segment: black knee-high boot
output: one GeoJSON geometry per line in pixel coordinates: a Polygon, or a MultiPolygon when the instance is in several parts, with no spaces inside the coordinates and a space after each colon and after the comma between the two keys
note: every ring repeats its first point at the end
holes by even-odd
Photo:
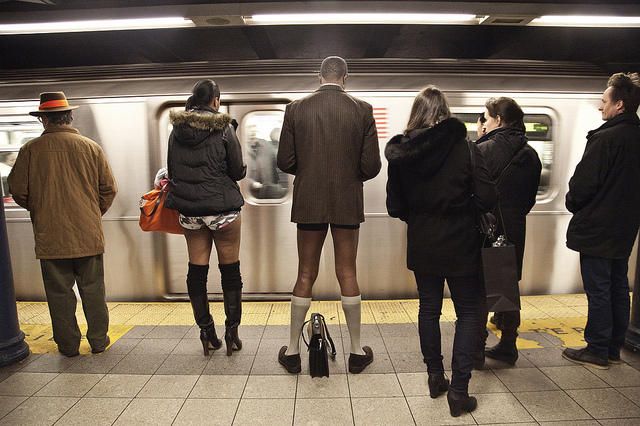
{"type": "Polygon", "coordinates": [[[219,267],[221,274],[221,278],[224,301],[224,307],[226,316],[225,327],[225,335],[224,337],[227,349],[226,354],[230,356],[233,350],[241,350],[242,343],[238,336],[238,326],[240,325],[242,312],[242,281],[240,271],[240,261],[230,264],[220,264],[219,267]]]}
{"type": "Polygon", "coordinates": [[[220,349],[222,342],[217,338],[213,318],[210,313],[206,286],[209,265],[196,265],[189,263],[189,267],[187,277],[187,284],[188,292],[193,311],[196,324],[200,327],[200,339],[202,343],[205,356],[208,356],[210,347],[214,349],[220,349]]]}

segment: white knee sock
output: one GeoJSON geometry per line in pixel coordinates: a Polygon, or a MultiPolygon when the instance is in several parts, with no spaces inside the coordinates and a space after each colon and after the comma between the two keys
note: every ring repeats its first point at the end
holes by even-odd
{"type": "Polygon", "coordinates": [[[291,300],[290,338],[290,342],[285,355],[290,355],[299,354],[299,345],[300,337],[305,318],[311,304],[312,298],[305,298],[292,295],[291,300]]]}
{"type": "Polygon", "coordinates": [[[360,340],[361,318],[361,295],[349,297],[341,296],[342,306],[346,320],[351,342],[350,352],[354,354],[364,355],[365,354],[361,346],[360,340]]]}

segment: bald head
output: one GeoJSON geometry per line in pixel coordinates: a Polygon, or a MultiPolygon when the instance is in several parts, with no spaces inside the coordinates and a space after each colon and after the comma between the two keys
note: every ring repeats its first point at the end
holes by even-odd
{"type": "Polygon", "coordinates": [[[320,74],[321,80],[325,83],[334,83],[343,84],[345,79],[347,75],[347,65],[346,61],[342,58],[337,56],[331,56],[324,59],[321,65],[320,74]]]}

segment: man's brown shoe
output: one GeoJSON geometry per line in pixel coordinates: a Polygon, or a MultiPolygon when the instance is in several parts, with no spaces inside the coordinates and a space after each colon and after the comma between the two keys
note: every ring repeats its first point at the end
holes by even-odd
{"type": "Polygon", "coordinates": [[[97,346],[96,348],[92,347],[91,353],[96,354],[104,352],[111,342],[109,336],[107,336],[106,339],[104,346],[98,348],[97,346]]]}
{"type": "Polygon", "coordinates": [[[300,354],[286,355],[287,346],[283,346],[280,350],[278,356],[278,361],[289,373],[296,374],[301,372],[301,361],[300,354]]]}
{"type": "Polygon", "coordinates": [[[348,365],[349,372],[353,374],[357,374],[362,372],[368,365],[372,363],[373,359],[373,353],[371,347],[365,346],[362,348],[365,353],[364,355],[355,354],[351,353],[349,356],[348,365]]]}

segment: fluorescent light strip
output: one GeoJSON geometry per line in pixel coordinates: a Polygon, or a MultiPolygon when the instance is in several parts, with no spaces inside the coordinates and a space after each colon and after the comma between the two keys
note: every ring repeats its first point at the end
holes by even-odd
{"type": "Polygon", "coordinates": [[[159,18],[121,19],[51,22],[15,24],[0,24],[0,35],[30,34],[53,33],[84,32],[141,29],[168,28],[190,27],[194,26],[193,20],[181,17],[161,17],[159,18]]]}
{"type": "Polygon", "coordinates": [[[261,14],[243,17],[246,24],[261,25],[285,25],[289,24],[293,25],[314,24],[477,24],[485,17],[480,17],[470,14],[437,14],[415,13],[310,13],[308,14],[261,14]]]}
{"type": "Polygon", "coordinates": [[[579,27],[640,27],[640,17],[634,16],[624,16],[570,15],[566,16],[558,15],[546,15],[532,20],[529,25],[538,26],[556,26],[579,27]]]}

